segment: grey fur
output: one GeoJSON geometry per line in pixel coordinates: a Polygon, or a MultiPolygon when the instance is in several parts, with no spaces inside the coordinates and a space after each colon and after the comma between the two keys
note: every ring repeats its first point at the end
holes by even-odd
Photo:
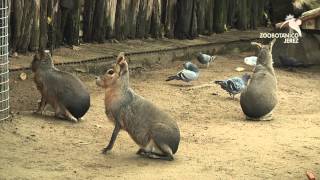
{"type": "Polygon", "coordinates": [[[37,86],[37,88],[40,92],[42,97],[37,112],[41,114],[45,111],[46,104],[50,104],[54,108],[56,116],[57,117],[65,119],[66,118],[73,121],[77,122],[88,110],[90,106],[90,96],[85,86],[80,79],[69,73],[61,71],[55,68],[51,57],[49,53],[42,52],[35,55],[31,65],[31,69],[35,75],[34,77],[34,81],[37,86]]]}
{"type": "Polygon", "coordinates": [[[177,124],[169,115],[158,108],[153,104],[144,98],[135,93],[129,86],[129,78],[128,65],[124,58],[124,54],[120,54],[117,61],[116,65],[104,75],[98,78],[96,82],[98,86],[105,88],[105,105],[107,117],[115,124],[115,127],[111,138],[107,146],[103,150],[103,154],[111,150],[117,137],[119,131],[122,129],[127,131],[131,137],[140,147],[137,154],[151,158],[157,158],[167,160],[173,160],[173,155],[177,152],[180,140],[180,132],[177,124]]]}
{"type": "Polygon", "coordinates": [[[255,69],[250,81],[246,89],[241,93],[240,102],[242,109],[244,113],[248,119],[263,120],[262,119],[266,120],[264,116],[268,115],[268,121],[272,118],[271,114],[278,101],[277,94],[277,81],[273,66],[272,53],[272,47],[275,41],[274,39],[269,45],[263,45],[256,43],[252,43],[257,45],[260,49],[255,69]]]}

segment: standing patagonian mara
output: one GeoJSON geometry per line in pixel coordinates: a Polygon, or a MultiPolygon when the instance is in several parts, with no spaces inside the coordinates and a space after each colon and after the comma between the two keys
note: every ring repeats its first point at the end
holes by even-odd
{"type": "Polygon", "coordinates": [[[184,66],[184,69],[177,73],[176,75],[170,76],[165,80],[167,81],[176,80],[180,80],[186,82],[194,81],[194,80],[198,79],[200,71],[199,71],[198,67],[190,62],[186,62],[183,66],[184,66]]]}
{"type": "Polygon", "coordinates": [[[241,94],[240,99],[240,104],[243,111],[247,119],[252,120],[272,120],[272,112],[278,102],[277,91],[277,81],[275,73],[273,66],[272,52],[272,48],[275,41],[275,39],[268,45],[263,45],[259,43],[251,43],[258,47],[260,52],[259,53],[256,66],[254,70],[253,74],[247,87],[241,94]]]}
{"type": "Polygon", "coordinates": [[[246,74],[245,74],[241,77],[234,77],[224,80],[218,80],[213,82],[221,86],[221,88],[228,92],[230,96],[234,99],[234,96],[237,94],[241,93],[246,87],[250,78],[250,75],[246,74]]]}
{"type": "Polygon", "coordinates": [[[208,68],[211,62],[213,62],[216,58],[216,56],[212,56],[205,54],[204,54],[200,52],[197,56],[197,59],[201,64],[205,64],[207,67],[208,68]]]}

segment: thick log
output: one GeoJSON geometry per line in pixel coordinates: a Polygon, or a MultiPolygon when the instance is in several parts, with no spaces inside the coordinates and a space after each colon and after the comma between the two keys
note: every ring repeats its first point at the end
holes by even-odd
{"type": "Polygon", "coordinates": [[[39,48],[41,49],[45,49],[47,48],[48,38],[48,32],[47,27],[48,23],[47,16],[47,10],[48,0],[41,0],[40,7],[40,37],[39,48]]]}
{"type": "MultiPolygon", "coordinates": [[[[68,41],[69,44],[72,45],[79,45],[80,43],[80,36],[79,38],[80,30],[80,14],[81,4],[80,0],[74,0],[74,6],[71,12],[70,20],[70,24],[73,26],[70,29],[70,38],[68,41]]],[[[101,38],[104,39],[105,37],[105,29],[102,33],[104,36],[101,38]]],[[[104,17],[104,14],[101,15],[104,17]]],[[[104,18],[103,19],[104,21],[104,18]]]]}
{"type": "Polygon", "coordinates": [[[105,20],[106,22],[106,38],[109,39],[113,38],[114,37],[115,29],[115,20],[116,10],[117,0],[106,0],[105,20]]]}
{"type": "Polygon", "coordinates": [[[26,16],[25,17],[25,21],[24,26],[23,35],[20,42],[19,49],[20,52],[27,52],[28,50],[29,45],[31,38],[31,33],[34,16],[35,4],[35,0],[30,0],[27,2],[25,2],[26,11],[25,12],[26,16]]]}
{"type": "Polygon", "coordinates": [[[153,9],[151,19],[151,26],[150,33],[153,38],[161,38],[163,32],[162,32],[161,15],[161,11],[162,13],[161,6],[161,0],[154,0],[153,3],[153,9]]]}
{"type": "Polygon", "coordinates": [[[213,33],[213,29],[214,15],[214,8],[215,0],[207,0],[206,15],[205,30],[206,28],[205,34],[210,35],[213,33]]]}
{"type": "Polygon", "coordinates": [[[229,0],[228,12],[228,16],[227,23],[228,27],[235,27],[238,21],[239,17],[239,7],[238,9],[239,0],[229,0]]]}
{"type": "Polygon", "coordinates": [[[11,43],[11,47],[13,52],[17,51],[18,47],[17,46],[21,36],[22,17],[23,10],[22,9],[22,1],[20,0],[13,0],[12,7],[14,14],[13,12],[13,16],[11,19],[11,32],[12,34],[11,39],[12,37],[11,43]]]}
{"type": "Polygon", "coordinates": [[[192,38],[190,34],[193,17],[193,12],[194,0],[178,0],[177,7],[177,21],[175,27],[175,37],[179,39],[181,39],[192,38]]]}
{"type": "Polygon", "coordinates": [[[226,31],[227,20],[228,12],[228,0],[224,0],[222,1],[215,1],[214,14],[214,31],[218,33],[222,33],[222,32],[226,31]]]}
{"type": "Polygon", "coordinates": [[[123,0],[119,0],[117,1],[116,16],[115,33],[115,37],[119,40],[123,40],[127,38],[129,31],[128,29],[129,25],[127,21],[128,21],[127,16],[130,3],[129,1],[123,0]]]}
{"type": "Polygon", "coordinates": [[[190,38],[192,38],[192,39],[196,37],[198,37],[198,23],[197,19],[198,21],[197,14],[197,7],[196,3],[197,3],[196,1],[198,0],[194,0],[193,2],[192,15],[191,23],[190,34],[190,38]]]}
{"type": "Polygon", "coordinates": [[[93,37],[93,31],[94,25],[93,27],[94,22],[93,17],[94,19],[94,12],[95,8],[96,0],[86,0],[84,1],[84,5],[83,26],[83,39],[85,42],[89,42],[93,40],[92,35],[93,37]]]}
{"type": "Polygon", "coordinates": [[[137,18],[139,11],[140,0],[131,0],[129,8],[128,17],[128,22],[127,22],[129,26],[128,27],[128,37],[131,38],[135,38],[136,36],[137,22],[137,18]]]}
{"type": "Polygon", "coordinates": [[[205,34],[206,30],[206,24],[205,26],[207,18],[206,17],[206,10],[208,2],[207,0],[196,0],[197,16],[197,21],[198,33],[201,34],[205,34]]]}
{"type": "MultiPolygon", "coordinates": [[[[106,1],[104,0],[96,0],[95,11],[94,10],[93,23],[93,35],[92,33],[93,40],[98,42],[101,43],[104,41],[106,35],[105,16],[105,5],[106,1]]],[[[76,22],[76,19],[74,19],[74,22],[76,22]]],[[[76,26],[76,24],[72,24],[75,26],[76,26]]]]}
{"type": "Polygon", "coordinates": [[[176,17],[176,10],[177,0],[164,0],[163,3],[163,18],[162,22],[164,25],[164,32],[166,37],[169,38],[174,38],[175,23],[176,17]]]}
{"type": "Polygon", "coordinates": [[[241,30],[246,30],[248,28],[248,24],[249,20],[247,15],[248,9],[248,0],[240,0],[239,3],[238,7],[239,17],[238,15],[239,19],[237,24],[237,28],[241,30]]]}
{"type": "Polygon", "coordinates": [[[29,48],[31,51],[37,51],[39,47],[39,43],[40,39],[39,40],[40,34],[40,0],[35,0],[35,6],[33,12],[33,20],[31,33],[31,37],[30,41],[29,48]]]}

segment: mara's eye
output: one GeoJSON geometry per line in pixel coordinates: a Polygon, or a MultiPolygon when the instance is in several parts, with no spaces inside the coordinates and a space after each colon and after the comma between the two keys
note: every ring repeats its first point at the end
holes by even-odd
{"type": "Polygon", "coordinates": [[[107,74],[111,75],[115,73],[114,72],[112,69],[109,69],[107,72],[107,74]]]}

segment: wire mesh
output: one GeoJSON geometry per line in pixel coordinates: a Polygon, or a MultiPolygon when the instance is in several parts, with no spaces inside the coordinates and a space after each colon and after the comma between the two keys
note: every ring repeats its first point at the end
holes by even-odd
{"type": "Polygon", "coordinates": [[[8,47],[8,14],[9,16],[8,10],[9,12],[8,5],[8,0],[1,0],[0,5],[0,121],[9,118],[9,74],[8,47]]]}

